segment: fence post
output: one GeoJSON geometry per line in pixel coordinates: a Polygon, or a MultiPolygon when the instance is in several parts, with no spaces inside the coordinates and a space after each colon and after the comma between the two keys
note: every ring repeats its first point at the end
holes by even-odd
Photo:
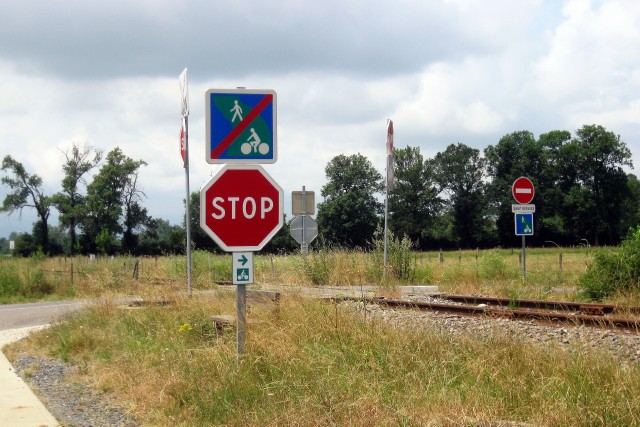
{"type": "Polygon", "coordinates": [[[135,279],[138,280],[138,273],[139,265],[139,261],[137,258],[134,266],[133,275],[134,280],[135,279]]]}
{"type": "Polygon", "coordinates": [[[70,267],[70,280],[72,288],[73,290],[74,282],[74,267],[73,262],[71,262],[70,267]]]}
{"type": "Polygon", "coordinates": [[[440,249],[439,255],[439,259],[440,263],[443,263],[444,261],[444,255],[442,249],[440,249]]]}
{"type": "Polygon", "coordinates": [[[563,257],[562,253],[559,253],[559,271],[560,275],[562,275],[563,269],[563,257]]]}

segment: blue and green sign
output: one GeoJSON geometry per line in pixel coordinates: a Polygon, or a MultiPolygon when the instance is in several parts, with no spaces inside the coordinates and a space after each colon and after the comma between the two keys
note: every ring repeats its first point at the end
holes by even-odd
{"type": "Polygon", "coordinates": [[[274,90],[250,90],[238,89],[234,90],[212,89],[206,92],[206,160],[210,163],[275,163],[277,159],[276,94],[274,90]]]}
{"type": "Polygon", "coordinates": [[[534,235],[533,218],[533,213],[515,213],[515,234],[521,236],[534,235]]]}

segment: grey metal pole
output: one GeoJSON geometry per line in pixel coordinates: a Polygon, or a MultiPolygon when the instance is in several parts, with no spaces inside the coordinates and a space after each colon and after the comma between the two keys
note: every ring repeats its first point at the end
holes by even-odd
{"type": "Polygon", "coordinates": [[[183,117],[185,130],[185,168],[186,196],[186,231],[187,243],[186,247],[187,261],[187,274],[188,296],[192,297],[192,277],[191,272],[192,268],[191,249],[190,201],[189,169],[189,159],[188,128],[188,115],[183,117]]]}
{"type": "Polygon", "coordinates": [[[526,236],[524,234],[522,237],[522,273],[523,281],[527,280],[526,279],[526,249],[525,240],[526,236]]]}
{"type": "Polygon", "coordinates": [[[237,363],[240,367],[242,357],[245,353],[246,341],[246,284],[238,284],[236,288],[236,293],[237,323],[237,363]]]}
{"type": "Polygon", "coordinates": [[[302,186],[302,206],[301,204],[302,210],[302,234],[301,251],[305,256],[308,252],[308,248],[306,236],[306,218],[307,214],[306,199],[306,190],[305,186],[302,186]]]}
{"type": "Polygon", "coordinates": [[[384,233],[383,266],[384,266],[383,271],[383,276],[386,276],[387,271],[388,257],[388,181],[385,191],[385,201],[384,224],[384,233]]]}

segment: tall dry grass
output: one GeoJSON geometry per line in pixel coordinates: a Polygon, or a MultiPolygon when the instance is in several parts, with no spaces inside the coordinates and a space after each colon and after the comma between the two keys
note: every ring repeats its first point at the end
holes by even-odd
{"type": "Polygon", "coordinates": [[[240,367],[236,365],[235,333],[216,335],[208,318],[211,314],[233,312],[233,294],[221,293],[212,298],[177,298],[172,306],[122,310],[107,299],[69,321],[37,334],[29,344],[20,344],[23,350],[29,346],[84,366],[84,380],[93,382],[101,389],[117,394],[146,425],[165,426],[240,425],[246,426],[323,425],[503,425],[508,422],[579,426],[640,425],[640,365],[621,364],[604,354],[579,350],[566,352],[558,348],[524,343],[496,329],[488,340],[469,336],[452,336],[428,324],[408,330],[394,327],[353,307],[285,296],[278,311],[269,306],[251,306],[249,317],[260,322],[249,328],[246,354],[240,367]]]}
{"type": "MultiPolygon", "coordinates": [[[[306,255],[255,255],[255,286],[318,286],[337,285],[344,286],[377,285],[384,287],[393,287],[399,285],[438,285],[441,292],[456,293],[480,293],[498,296],[527,298],[574,299],[579,297],[575,286],[594,256],[588,249],[528,249],[526,258],[527,278],[523,282],[518,250],[453,251],[443,253],[442,263],[438,252],[402,252],[402,275],[390,269],[384,274],[381,254],[376,251],[317,249],[306,255]],[[562,270],[558,260],[562,253],[562,270]]],[[[164,257],[100,257],[92,261],[88,257],[24,259],[3,258],[0,274],[0,302],[5,288],[4,302],[48,298],[89,297],[118,294],[143,294],[167,290],[186,291],[186,257],[168,256],[164,257]],[[18,289],[33,290],[19,293],[18,289]]],[[[231,281],[231,255],[212,254],[202,251],[194,251],[192,263],[192,285],[195,290],[214,289],[219,283],[231,281]]],[[[613,301],[620,296],[612,296],[613,301]]]]}

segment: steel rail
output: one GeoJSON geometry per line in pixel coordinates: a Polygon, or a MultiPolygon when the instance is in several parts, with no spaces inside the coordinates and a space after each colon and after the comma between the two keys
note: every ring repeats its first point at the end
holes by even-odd
{"type": "Polygon", "coordinates": [[[613,329],[621,329],[640,334],[640,321],[599,315],[589,315],[551,311],[524,309],[512,309],[507,307],[497,308],[476,305],[436,303],[395,299],[377,298],[333,297],[332,301],[343,301],[347,300],[378,304],[384,306],[396,308],[424,310],[468,316],[481,316],[525,320],[531,320],[542,324],[558,326],[560,324],[581,325],[613,329]]]}
{"type": "Polygon", "coordinates": [[[568,311],[572,310],[582,313],[592,315],[600,315],[624,312],[629,313],[640,313],[640,307],[636,306],[621,306],[608,304],[592,303],[552,301],[541,300],[513,299],[492,297],[442,294],[430,294],[431,297],[468,304],[485,304],[503,307],[518,308],[525,308],[551,310],[559,310],[568,311]]]}

